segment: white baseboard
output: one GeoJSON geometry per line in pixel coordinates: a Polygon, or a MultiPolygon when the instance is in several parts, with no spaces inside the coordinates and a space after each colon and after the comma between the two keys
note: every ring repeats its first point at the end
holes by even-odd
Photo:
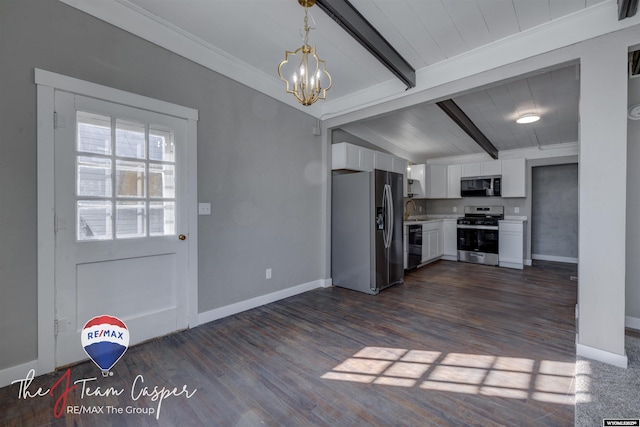
{"type": "Polygon", "coordinates": [[[581,344],[577,343],[577,335],[576,337],[576,352],[578,356],[584,357],[626,369],[628,366],[628,358],[625,351],[625,355],[620,355],[599,349],[581,344]]]}
{"type": "Polygon", "coordinates": [[[523,263],[517,263],[500,261],[499,263],[499,267],[507,268],[518,269],[522,270],[524,265],[523,263]]]}
{"type": "Polygon", "coordinates": [[[639,318],[627,316],[625,318],[625,326],[632,329],[640,330],[640,318],[639,318]]]}
{"type": "Polygon", "coordinates": [[[321,279],[306,283],[289,288],[236,303],[204,312],[198,314],[198,325],[200,325],[229,316],[254,308],[309,291],[314,289],[331,286],[331,279],[321,279]]]}
{"type": "Polygon", "coordinates": [[[524,265],[527,266],[532,266],[532,259],[524,259],[524,265]]]}
{"type": "MultiPolygon", "coordinates": [[[[1,370],[0,371],[0,388],[11,384],[13,381],[26,378],[27,375],[31,369],[37,370],[37,360],[14,366],[1,370]]],[[[43,374],[36,372],[36,376],[37,375],[43,374]]]]}
{"type": "Polygon", "coordinates": [[[578,264],[578,258],[547,255],[536,254],[532,254],[531,258],[535,260],[539,260],[557,262],[567,263],[578,264]]]}

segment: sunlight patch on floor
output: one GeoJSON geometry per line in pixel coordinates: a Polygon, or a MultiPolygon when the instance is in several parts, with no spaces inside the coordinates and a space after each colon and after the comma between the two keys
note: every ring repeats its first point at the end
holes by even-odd
{"type": "Polygon", "coordinates": [[[441,352],[380,347],[365,347],[323,375],[324,379],[404,387],[417,387],[424,390],[441,391],[518,399],[528,399],[559,404],[574,404],[573,382],[575,371],[575,363],[499,356],[441,352]]]}

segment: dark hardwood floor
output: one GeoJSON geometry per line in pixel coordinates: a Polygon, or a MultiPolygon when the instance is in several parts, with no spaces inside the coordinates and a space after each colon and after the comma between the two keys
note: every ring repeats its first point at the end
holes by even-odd
{"type": "Polygon", "coordinates": [[[543,262],[522,271],[442,261],[406,274],[405,283],[372,296],[338,288],[319,289],[131,348],[114,368],[112,377],[104,378],[90,361],[50,375],[36,377],[27,389],[32,396],[55,386],[52,395],[18,399],[21,388],[16,384],[0,389],[0,424],[11,426],[199,426],[367,426],[574,426],[573,378],[575,362],[574,309],[576,302],[575,266],[543,262]],[[65,382],[91,378],[82,397],[82,382],[65,394],[65,382]],[[103,411],[96,414],[74,414],[68,411],[103,411]],[[153,414],[129,414],[133,411],[145,411],[153,414]],[[62,412],[59,418],[54,417],[56,409],[62,412]]]}

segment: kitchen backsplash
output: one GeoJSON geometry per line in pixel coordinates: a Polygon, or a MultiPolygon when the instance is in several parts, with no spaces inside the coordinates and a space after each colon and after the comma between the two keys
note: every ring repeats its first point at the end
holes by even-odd
{"type": "Polygon", "coordinates": [[[426,209],[427,214],[436,215],[458,213],[463,216],[465,206],[504,206],[505,210],[504,213],[509,216],[516,215],[530,217],[530,203],[528,198],[513,198],[485,197],[470,197],[472,198],[452,199],[423,199],[419,202],[426,202],[422,209],[426,209]],[[456,207],[456,212],[453,211],[456,207]]]}

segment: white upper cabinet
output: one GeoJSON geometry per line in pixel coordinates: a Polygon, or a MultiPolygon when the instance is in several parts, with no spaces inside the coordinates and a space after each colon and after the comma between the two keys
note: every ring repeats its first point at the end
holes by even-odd
{"type": "Polygon", "coordinates": [[[519,159],[502,160],[502,197],[526,197],[526,163],[524,158],[519,159]]]}
{"type": "Polygon", "coordinates": [[[344,143],[332,144],[332,169],[347,169],[360,170],[360,160],[359,147],[344,143]]]}
{"type": "Polygon", "coordinates": [[[427,187],[426,198],[439,199],[443,199],[448,197],[447,186],[448,188],[448,174],[446,165],[428,165],[426,169],[427,171],[427,187]]]}
{"type": "Polygon", "coordinates": [[[368,171],[373,169],[374,160],[373,151],[348,143],[332,144],[332,169],[343,169],[361,171],[368,171]]]}
{"type": "Polygon", "coordinates": [[[393,155],[375,151],[374,154],[374,165],[375,169],[387,171],[393,171],[393,155]]]}
{"type": "Polygon", "coordinates": [[[447,178],[448,182],[447,195],[448,198],[461,198],[461,182],[462,165],[447,165],[447,178]]]}
{"type": "Polygon", "coordinates": [[[502,160],[494,160],[493,161],[483,162],[481,164],[481,176],[485,176],[502,175],[502,160]]]}
{"type": "Polygon", "coordinates": [[[461,170],[462,174],[461,177],[476,177],[481,175],[481,170],[480,163],[470,163],[466,164],[462,164],[461,166],[461,170]]]}
{"type": "Polygon", "coordinates": [[[332,170],[345,169],[359,171],[370,171],[376,169],[406,174],[407,161],[389,154],[376,151],[345,142],[332,144],[332,170]]]}
{"type": "Polygon", "coordinates": [[[407,160],[396,157],[392,157],[392,170],[390,171],[406,175],[407,170],[408,162],[407,160]]]}
{"type": "Polygon", "coordinates": [[[416,164],[411,166],[411,172],[410,176],[411,182],[408,192],[413,198],[424,198],[426,194],[426,187],[425,164],[416,164]]]}
{"type": "Polygon", "coordinates": [[[403,178],[402,177],[403,183],[403,197],[407,197],[408,188],[407,183],[407,171],[408,161],[397,157],[393,157],[393,167],[392,171],[397,173],[402,174],[403,178]]]}
{"type": "Polygon", "coordinates": [[[461,165],[426,165],[426,192],[424,197],[434,199],[461,198],[460,191],[461,165]]]}
{"type": "Polygon", "coordinates": [[[360,148],[360,164],[364,171],[370,171],[374,169],[374,151],[364,148],[360,148]]]}
{"type": "Polygon", "coordinates": [[[461,177],[474,177],[485,176],[502,175],[502,162],[499,160],[494,160],[492,161],[482,162],[463,164],[462,165],[461,177]]]}
{"type": "Polygon", "coordinates": [[[403,175],[403,196],[407,198],[407,160],[384,153],[369,149],[345,142],[332,144],[332,170],[371,171],[375,169],[399,173],[403,175]]]}

